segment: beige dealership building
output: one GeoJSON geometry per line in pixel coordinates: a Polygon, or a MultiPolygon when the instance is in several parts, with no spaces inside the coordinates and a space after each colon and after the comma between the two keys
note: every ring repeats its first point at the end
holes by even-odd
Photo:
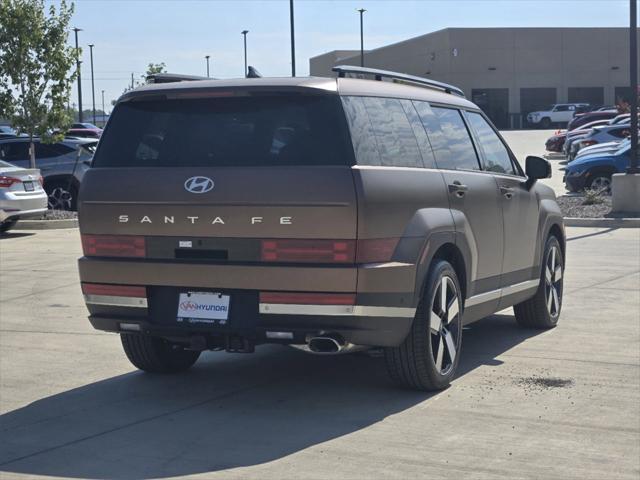
{"type": "MultiPolygon", "coordinates": [[[[467,97],[483,108],[499,128],[519,127],[524,114],[555,103],[572,102],[585,102],[595,105],[613,105],[617,98],[629,98],[629,52],[628,29],[622,28],[449,28],[365,52],[364,63],[366,67],[385,69],[426,77],[453,84],[463,89],[467,97]]],[[[342,64],[360,65],[360,50],[339,50],[325,53],[310,59],[310,75],[332,76],[331,67],[342,64]]]]}

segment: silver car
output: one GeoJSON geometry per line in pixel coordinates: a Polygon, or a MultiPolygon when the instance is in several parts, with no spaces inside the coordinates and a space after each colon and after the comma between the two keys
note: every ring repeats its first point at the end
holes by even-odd
{"type": "Polygon", "coordinates": [[[42,185],[42,177],[38,169],[25,169],[0,161],[0,233],[3,233],[14,227],[19,219],[31,217],[40,215],[47,210],[47,195],[42,185]]]}
{"type": "MultiPolygon", "coordinates": [[[[40,169],[44,180],[44,187],[49,197],[49,208],[64,210],[75,210],[78,189],[85,172],[90,166],[97,141],[96,139],[82,139],[68,138],[60,142],[52,144],[46,144],[34,138],[36,162],[36,167],[40,169]]],[[[0,139],[0,160],[4,161],[23,168],[30,168],[29,151],[29,139],[24,137],[0,139]]]]}

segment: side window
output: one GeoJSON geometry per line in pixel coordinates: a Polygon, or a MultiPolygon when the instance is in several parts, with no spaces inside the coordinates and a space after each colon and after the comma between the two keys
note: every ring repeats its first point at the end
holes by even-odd
{"type": "Polygon", "coordinates": [[[51,145],[39,143],[35,143],[35,151],[36,159],[49,158],[60,156],[60,155],[54,145],[51,145]]]}
{"type": "Polygon", "coordinates": [[[424,127],[411,100],[401,100],[400,102],[409,121],[418,144],[418,146],[422,155],[423,163],[426,168],[435,168],[435,163],[434,154],[424,127]]]}
{"type": "Polygon", "coordinates": [[[557,105],[553,110],[553,111],[558,112],[568,111],[569,110],[569,106],[565,105],[557,105]]]}
{"type": "Polygon", "coordinates": [[[357,165],[369,165],[378,166],[382,165],[378,151],[376,141],[364,102],[363,97],[344,96],[342,100],[349,125],[351,137],[356,159],[357,165]]]}
{"type": "Polygon", "coordinates": [[[372,97],[365,97],[364,102],[375,136],[382,166],[415,167],[423,167],[422,159],[416,138],[412,127],[399,100],[395,99],[372,97]]]}
{"type": "Polygon", "coordinates": [[[451,154],[447,163],[444,166],[436,155],[436,160],[440,168],[471,170],[479,170],[480,168],[476,151],[460,111],[455,109],[436,107],[432,107],[432,111],[440,123],[440,127],[449,150],[451,154]]]}
{"type": "Polygon", "coordinates": [[[412,101],[413,104],[418,114],[424,128],[428,135],[429,142],[430,142],[437,166],[440,168],[452,168],[453,162],[451,158],[451,154],[445,137],[440,127],[440,122],[427,102],[419,101],[412,101]]]}
{"type": "Polygon", "coordinates": [[[21,141],[22,142],[11,142],[7,144],[6,143],[5,156],[3,160],[10,162],[25,160],[29,160],[29,143],[21,141]]]}
{"type": "Polygon", "coordinates": [[[499,137],[482,116],[481,114],[474,112],[468,112],[467,117],[471,127],[475,132],[479,142],[480,147],[484,154],[484,166],[485,170],[499,173],[516,174],[509,153],[507,149],[499,137]]]}

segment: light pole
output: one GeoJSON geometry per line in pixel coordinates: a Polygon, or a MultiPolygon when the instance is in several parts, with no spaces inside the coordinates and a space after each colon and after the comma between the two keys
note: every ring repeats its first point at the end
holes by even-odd
{"type": "Polygon", "coordinates": [[[210,55],[206,55],[205,57],[206,61],[206,68],[207,76],[209,79],[210,75],[210,71],[209,64],[210,55]]]}
{"type": "Polygon", "coordinates": [[[637,37],[638,33],[637,28],[637,0],[630,0],[630,73],[631,94],[630,105],[630,110],[631,114],[630,119],[631,137],[630,152],[630,162],[626,173],[633,174],[640,173],[638,166],[638,96],[640,92],[638,88],[638,52],[637,37]]]}
{"type": "Polygon", "coordinates": [[[104,96],[105,91],[103,90],[101,90],[102,102],[103,120],[103,126],[106,121],[105,119],[106,115],[105,107],[104,96]]]}
{"type": "Polygon", "coordinates": [[[81,63],[79,54],[78,37],[78,32],[83,30],[74,26],[73,30],[75,33],[76,62],[77,67],[78,97],[78,102],[79,114],[78,118],[79,122],[83,122],[82,103],[81,75],[81,70],[80,65],[81,63]]]}
{"type": "Polygon", "coordinates": [[[244,75],[246,78],[248,74],[247,63],[247,33],[249,33],[249,31],[248,30],[244,30],[240,33],[243,35],[244,39],[244,75]]]}
{"type": "Polygon", "coordinates": [[[363,29],[363,15],[365,11],[366,13],[366,9],[362,8],[356,10],[360,13],[360,59],[361,67],[364,67],[364,50],[363,29]]]}
{"type": "Polygon", "coordinates": [[[291,46],[291,59],[292,77],[296,77],[295,53],[295,40],[294,17],[294,0],[290,0],[290,24],[291,46]]]}
{"type": "Polygon", "coordinates": [[[92,96],[92,103],[93,123],[95,124],[96,120],[95,97],[94,75],[93,60],[93,50],[94,44],[89,44],[90,50],[90,54],[91,74],[92,96]]]}

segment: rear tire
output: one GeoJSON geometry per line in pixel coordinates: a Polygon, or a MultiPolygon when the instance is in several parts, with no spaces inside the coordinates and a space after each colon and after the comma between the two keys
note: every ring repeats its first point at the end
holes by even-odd
{"type": "Polygon", "coordinates": [[[200,355],[199,351],[186,350],[179,346],[171,343],[163,339],[155,337],[122,333],[120,336],[123,348],[128,358],[133,365],[139,369],[151,373],[176,373],[184,371],[188,369],[196,362],[200,355]]]}
{"type": "Polygon", "coordinates": [[[514,306],[515,317],[518,324],[523,327],[541,329],[550,329],[556,326],[559,318],[562,302],[564,267],[564,261],[560,244],[555,236],[550,236],[547,241],[545,247],[540,283],[534,297],[514,306]]]}
{"type": "Polygon", "coordinates": [[[5,222],[0,223],[0,234],[7,233],[10,229],[14,228],[18,221],[17,219],[10,219],[8,220],[3,221],[5,222]]]}
{"type": "Polygon", "coordinates": [[[441,390],[448,387],[455,374],[459,362],[462,330],[462,297],[456,273],[451,264],[443,260],[436,260],[430,269],[424,295],[417,309],[410,333],[400,346],[385,348],[385,360],[389,374],[393,381],[402,387],[426,391],[441,390]],[[443,288],[445,293],[443,302],[443,288]]]}
{"type": "Polygon", "coordinates": [[[542,129],[547,129],[551,126],[551,122],[550,118],[546,117],[541,120],[540,125],[542,129]]]}

